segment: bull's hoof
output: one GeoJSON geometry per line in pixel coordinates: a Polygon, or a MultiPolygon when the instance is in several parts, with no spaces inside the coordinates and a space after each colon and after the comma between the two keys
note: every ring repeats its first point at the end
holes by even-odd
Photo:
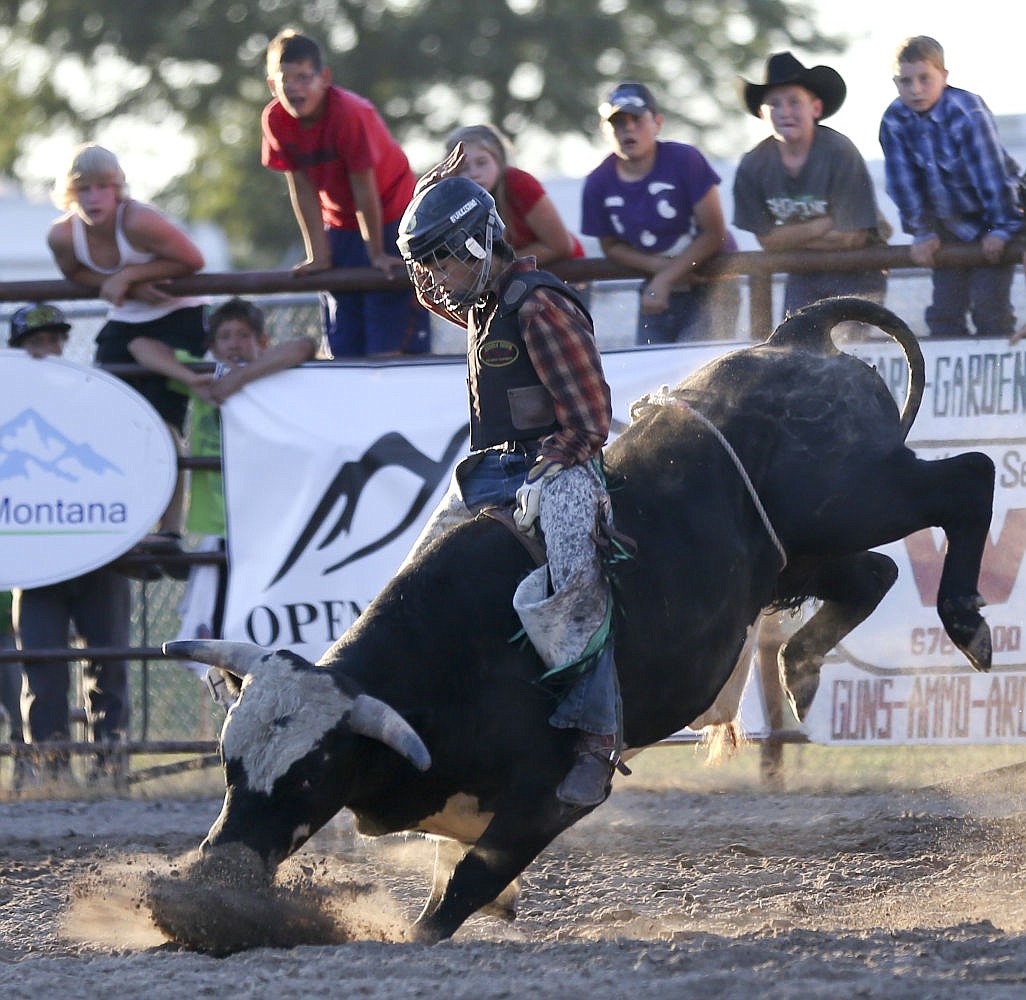
{"type": "Polygon", "coordinates": [[[974,669],[981,672],[989,672],[992,665],[992,645],[990,627],[981,618],[971,638],[967,643],[963,644],[953,635],[952,638],[967,658],[974,669]]]}
{"type": "Polygon", "coordinates": [[[515,921],[519,899],[520,889],[520,881],[518,877],[512,882],[490,903],[481,908],[478,912],[508,922],[515,921]]]}
{"type": "Polygon", "coordinates": [[[405,937],[408,942],[422,944],[436,944],[450,937],[453,932],[442,929],[431,917],[419,919],[407,929],[405,937]]]}
{"type": "Polygon", "coordinates": [[[777,663],[782,687],[791,709],[795,716],[800,722],[804,720],[810,708],[819,687],[822,658],[809,652],[795,637],[780,646],[777,653],[777,663]]]}
{"type": "Polygon", "coordinates": [[[784,692],[795,718],[800,722],[804,722],[808,711],[812,708],[816,693],[820,688],[820,672],[817,670],[805,671],[800,674],[786,675],[784,679],[784,692]]]}
{"type": "Polygon", "coordinates": [[[940,603],[938,611],[947,633],[956,646],[961,650],[975,670],[988,673],[992,665],[992,644],[990,628],[985,619],[977,611],[984,603],[978,595],[969,598],[947,599],[940,603]]]}

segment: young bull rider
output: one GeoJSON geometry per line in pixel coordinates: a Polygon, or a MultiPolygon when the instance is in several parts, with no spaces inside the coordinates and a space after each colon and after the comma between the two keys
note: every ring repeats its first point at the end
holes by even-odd
{"type": "Polygon", "coordinates": [[[455,175],[462,154],[459,149],[423,179],[400,224],[398,245],[421,303],[432,312],[467,329],[468,340],[471,454],[458,465],[449,490],[405,561],[442,532],[489,506],[515,506],[514,521],[521,532],[530,533],[538,520],[545,541],[548,563],[528,576],[514,594],[514,609],[548,670],[545,677],[571,685],[549,721],[554,727],[578,730],[575,763],[557,790],[558,799],[573,807],[595,806],[606,798],[620,749],[618,692],[610,631],[611,595],[594,539],[609,522],[610,508],[599,460],[611,423],[611,402],[590,316],[572,291],[555,276],[537,269],[533,256],[519,259],[503,237],[504,227],[491,196],[475,182],[455,175]]]}

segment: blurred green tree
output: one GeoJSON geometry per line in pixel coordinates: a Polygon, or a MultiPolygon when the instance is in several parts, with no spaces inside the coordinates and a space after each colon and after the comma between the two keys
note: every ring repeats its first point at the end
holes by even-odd
{"type": "Polygon", "coordinates": [[[192,163],[156,200],[183,218],[218,222],[229,234],[237,267],[275,265],[296,236],[283,181],[259,165],[259,111],[269,97],[262,64],[268,39],[291,24],[320,40],[336,82],[373,100],[409,153],[415,169],[424,169],[440,155],[440,139],[453,127],[473,121],[494,121],[520,145],[529,139],[546,153],[531,156],[532,171],[555,170],[574,139],[584,150],[597,131],[595,107],[605,89],[620,79],[643,79],[663,98],[670,131],[723,156],[731,147],[731,128],[743,119],[732,87],[736,73],[756,73],[768,52],[789,47],[824,55],[841,50],[840,40],[820,34],[805,3],[800,0],[541,0],[152,0],[139,5],[113,0],[56,0],[0,0],[0,37],[6,56],[0,75],[0,94],[7,122],[0,144],[0,172],[16,176],[27,143],[53,133],[78,141],[93,137],[99,127],[120,119],[167,124],[169,145],[188,143],[197,151],[192,163]]]}

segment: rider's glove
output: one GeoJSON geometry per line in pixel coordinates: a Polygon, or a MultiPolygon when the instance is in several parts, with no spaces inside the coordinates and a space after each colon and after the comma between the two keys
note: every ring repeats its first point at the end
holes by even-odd
{"type": "Polygon", "coordinates": [[[519,530],[526,533],[531,530],[539,514],[543,484],[563,471],[565,467],[563,463],[556,460],[542,457],[538,459],[529,471],[524,484],[519,487],[516,494],[517,505],[513,513],[514,522],[519,530]]]}

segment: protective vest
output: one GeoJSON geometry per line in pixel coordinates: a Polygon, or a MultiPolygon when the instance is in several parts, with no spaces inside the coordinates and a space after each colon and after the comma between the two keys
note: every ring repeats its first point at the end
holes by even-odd
{"type": "Polygon", "coordinates": [[[521,333],[518,310],[529,294],[537,287],[549,287],[572,300],[588,315],[587,310],[567,285],[550,273],[542,271],[528,271],[514,274],[501,293],[497,304],[482,326],[468,331],[468,386],[470,405],[471,450],[478,450],[507,442],[523,442],[541,438],[560,429],[549,392],[541,382],[528,353],[521,333]]]}

